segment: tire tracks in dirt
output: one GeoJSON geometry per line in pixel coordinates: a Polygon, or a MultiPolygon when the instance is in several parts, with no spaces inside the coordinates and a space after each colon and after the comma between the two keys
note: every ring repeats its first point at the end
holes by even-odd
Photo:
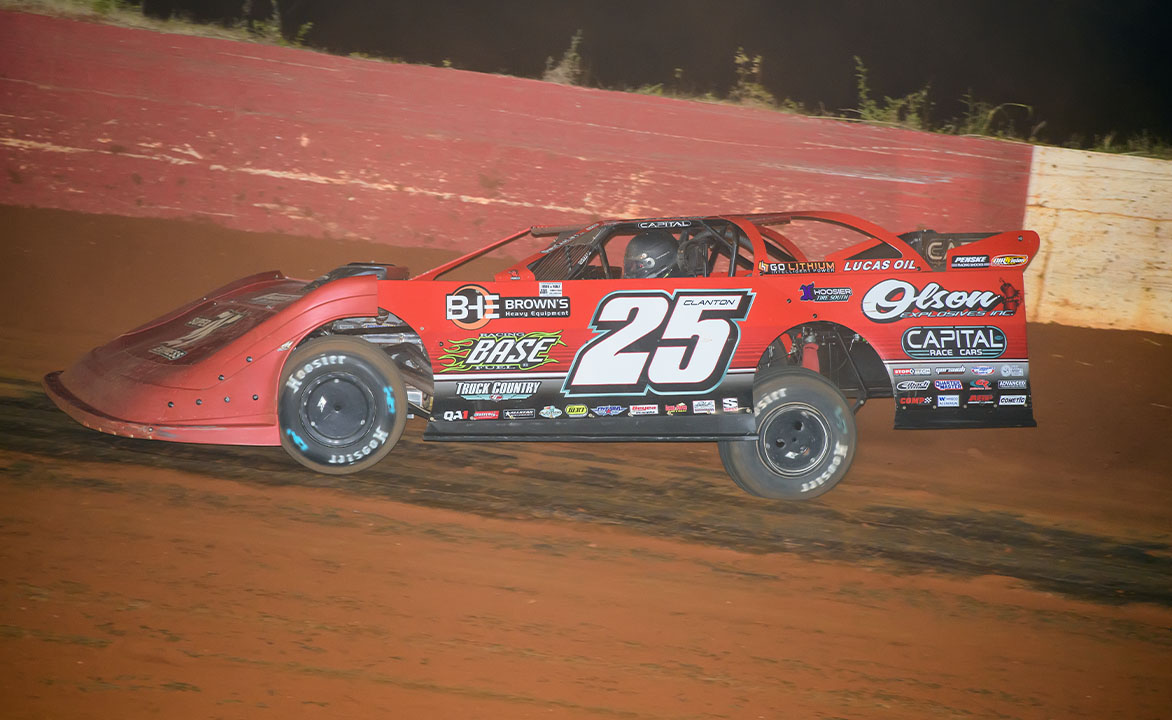
{"type": "MultiPolygon", "coordinates": [[[[0,379],[9,390],[0,399],[0,449],[30,455],[186,471],[258,486],[330,487],[354,494],[493,517],[566,520],[586,524],[619,526],[642,533],[756,553],[788,552],[809,559],[851,563],[901,573],[931,572],[965,577],[997,575],[1019,579],[1039,589],[1102,603],[1143,602],[1172,607],[1172,549],[1166,542],[1123,540],[1089,532],[1043,525],[1003,511],[941,512],[920,507],[868,504],[853,507],[828,503],[771,503],[742,495],[723,474],[713,445],[440,444],[419,440],[420,420],[413,421],[390,457],[374,468],[353,476],[323,476],[295,466],[280,449],[171,444],[107,436],[84,428],[56,409],[35,384],[17,379],[0,379]]],[[[865,467],[855,467],[853,482],[867,482],[865,467]]]]}

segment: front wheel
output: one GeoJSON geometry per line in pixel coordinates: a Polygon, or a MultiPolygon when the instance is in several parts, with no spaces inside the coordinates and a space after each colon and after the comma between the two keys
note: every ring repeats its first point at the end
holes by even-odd
{"type": "Polygon", "coordinates": [[[758,436],[756,440],[724,440],[719,442],[719,454],[726,470],[739,487],[754,495],[776,499],[811,499],[832,489],[846,473],[852,461],[857,441],[857,432],[853,412],[841,391],[823,376],[803,368],[789,368],[764,378],[754,389],[758,436]]]}
{"type": "Polygon", "coordinates": [[[358,338],[324,337],[306,342],[291,355],[282,371],[278,413],[281,444],[295,460],[316,471],[331,474],[351,473],[373,466],[390,451],[402,434],[406,422],[407,406],[405,384],[395,363],[377,347],[358,338]]]}

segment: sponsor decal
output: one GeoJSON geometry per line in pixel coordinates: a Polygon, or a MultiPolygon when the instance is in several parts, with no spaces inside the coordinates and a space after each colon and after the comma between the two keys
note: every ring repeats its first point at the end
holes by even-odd
{"type": "Polygon", "coordinates": [[[990,380],[983,378],[979,378],[972,381],[969,384],[970,389],[979,390],[992,390],[992,384],[990,380]]]}
{"type": "Polygon", "coordinates": [[[938,358],[995,358],[1002,355],[1006,348],[1006,338],[1003,331],[993,326],[952,326],[930,327],[917,326],[907,329],[902,336],[902,349],[909,357],[929,359],[938,358]]]}
{"type": "Polygon", "coordinates": [[[445,296],[445,317],[459,328],[467,330],[479,329],[492,320],[500,317],[498,311],[499,296],[478,285],[468,284],[458,288],[452,293],[445,296]]]}
{"type": "Polygon", "coordinates": [[[659,415],[659,406],[657,405],[639,404],[641,405],[630,405],[630,415],[634,416],[639,415],[659,415]]]}
{"type": "Polygon", "coordinates": [[[469,412],[466,410],[451,410],[443,412],[442,417],[443,421],[452,421],[469,420],[469,412]]]}
{"type": "Polygon", "coordinates": [[[1024,376],[1024,368],[1020,365],[1002,365],[1000,371],[1001,375],[1004,377],[1020,377],[1024,376]]]}
{"type": "Polygon", "coordinates": [[[561,391],[568,396],[671,394],[703,394],[715,388],[724,377],[741,335],[740,324],[747,318],[755,295],[747,289],[688,290],[669,294],[662,291],[631,291],[610,293],[600,301],[589,326],[597,334],[579,349],[561,391]]]}
{"type": "Polygon", "coordinates": [[[686,413],[688,408],[686,403],[681,402],[673,405],[665,405],[666,414],[672,415],[680,413],[686,413]]]}
{"type": "Polygon", "coordinates": [[[562,282],[539,282],[539,291],[538,293],[540,297],[562,297],[562,282]]]}
{"type": "Polygon", "coordinates": [[[898,399],[899,405],[928,405],[931,401],[931,397],[927,396],[903,396],[898,399]]]}
{"type": "Polygon", "coordinates": [[[657,229],[680,228],[684,228],[692,226],[692,221],[688,220],[671,220],[669,221],[648,221],[638,223],[638,227],[642,229],[657,229]]]}
{"type": "Polygon", "coordinates": [[[854,260],[844,263],[843,271],[852,271],[899,270],[910,271],[914,271],[919,269],[914,260],[910,259],[878,259],[876,260],[854,260]]]}
{"type": "Polygon", "coordinates": [[[456,394],[467,400],[489,400],[496,401],[528,398],[537,393],[540,387],[540,381],[482,381],[476,382],[462,381],[457,383],[456,394]]]}
{"type": "Polygon", "coordinates": [[[896,390],[903,392],[910,392],[927,390],[931,384],[927,379],[922,381],[903,381],[897,384],[896,390]]]}
{"type": "Polygon", "coordinates": [[[226,310],[212,318],[194,317],[187,321],[186,325],[195,329],[174,340],[167,340],[148,351],[169,360],[176,360],[188,354],[185,349],[199,342],[219,330],[235,323],[247,315],[244,311],[226,310]]]}
{"type": "Polygon", "coordinates": [[[804,261],[770,262],[761,261],[758,265],[759,274],[799,274],[822,273],[831,273],[835,271],[835,264],[831,261],[804,261]]]}
{"type": "Polygon", "coordinates": [[[881,323],[893,322],[905,318],[935,317],[985,316],[1004,301],[1004,297],[995,292],[984,290],[962,291],[950,291],[933,282],[928,283],[922,290],[910,282],[896,279],[889,279],[880,282],[867,291],[862,300],[863,313],[870,320],[881,323]]]}
{"type": "Polygon", "coordinates": [[[472,413],[472,420],[496,420],[499,416],[499,411],[495,410],[477,410],[472,413]]]}
{"type": "Polygon", "coordinates": [[[988,404],[992,404],[994,400],[994,396],[991,394],[971,394],[967,401],[969,405],[988,404]]]}
{"type": "Polygon", "coordinates": [[[1021,394],[1016,394],[1014,395],[1001,395],[998,402],[998,405],[1003,406],[1024,406],[1027,402],[1027,395],[1021,394]]]}
{"type": "Polygon", "coordinates": [[[507,420],[524,420],[536,418],[536,410],[533,408],[509,408],[502,411],[503,418],[507,420]]]}
{"type": "Polygon", "coordinates": [[[530,297],[503,297],[475,284],[464,285],[445,297],[445,317],[459,328],[466,330],[479,329],[494,319],[557,318],[570,316],[570,298],[560,297],[560,283],[544,283],[548,285],[558,285],[558,295],[530,297]]]}
{"type": "Polygon", "coordinates": [[[739,412],[740,408],[738,398],[722,398],[722,408],[723,412],[739,412]]]}
{"type": "Polygon", "coordinates": [[[995,256],[992,261],[992,265],[996,267],[1014,267],[1024,265],[1028,260],[1028,256],[1019,254],[1007,254],[995,256]]]}
{"type": "Polygon", "coordinates": [[[562,415],[562,411],[558,408],[552,405],[547,405],[538,413],[544,418],[552,419],[560,417],[562,415]]]}
{"type": "Polygon", "coordinates": [[[990,259],[988,255],[957,255],[952,257],[950,267],[954,269],[977,268],[985,268],[989,267],[990,259]]]}
{"type": "Polygon", "coordinates": [[[959,390],[963,389],[963,382],[959,380],[934,380],[934,385],[937,390],[944,390],[948,391],[953,390],[959,390]]]}
{"type": "Polygon", "coordinates": [[[522,332],[483,333],[476,337],[448,342],[438,360],[443,366],[439,372],[465,372],[483,370],[528,370],[559,361],[549,357],[549,353],[556,345],[565,345],[560,332],[522,332]]]}
{"type": "Polygon", "coordinates": [[[802,293],[800,301],[831,302],[841,302],[848,301],[852,295],[852,289],[848,287],[817,287],[815,283],[810,283],[799,286],[802,293]]]}
{"type": "Polygon", "coordinates": [[[970,367],[970,370],[974,375],[983,376],[993,375],[994,371],[994,367],[987,365],[979,365],[970,367]]]}
{"type": "Polygon", "coordinates": [[[935,367],[935,373],[941,375],[956,375],[963,374],[967,371],[964,365],[960,366],[935,367]]]}
{"type": "Polygon", "coordinates": [[[564,318],[570,316],[570,298],[558,296],[518,297],[503,297],[500,301],[500,317],[508,319],[543,318],[564,318]]]}
{"type": "Polygon", "coordinates": [[[938,408],[951,407],[959,407],[959,395],[938,395],[936,405],[938,408]]]}
{"type": "Polygon", "coordinates": [[[1001,380],[997,382],[998,389],[1024,389],[1028,386],[1026,380],[1022,379],[1012,379],[1008,380],[1001,380]]]}
{"type": "Polygon", "coordinates": [[[602,417],[615,416],[619,415],[626,411],[626,406],[616,405],[602,405],[592,409],[595,415],[602,417]]]}
{"type": "Polygon", "coordinates": [[[926,375],[931,374],[931,369],[926,367],[916,367],[914,368],[897,368],[893,370],[893,374],[897,376],[926,375]]]}
{"type": "Polygon", "coordinates": [[[588,414],[588,409],[586,405],[582,404],[575,404],[573,405],[569,405],[565,407],[565,412],[566,416],[571,418],[584,417],[588,414]]]}
{"type": "Polygon", "coordinates": [[[715,400],[709,399],[703,400],[694,400],[692,404],[694,414],[714,414],[716,411],[715,404],[715,400]]]}
{"type": "Polygon", "coordinates": [[[300,298],[300,295],[286,293],[274,292],[256,296],[245,301],[250,304],[267,307],[269,306],[286,304],[300,298]]]}

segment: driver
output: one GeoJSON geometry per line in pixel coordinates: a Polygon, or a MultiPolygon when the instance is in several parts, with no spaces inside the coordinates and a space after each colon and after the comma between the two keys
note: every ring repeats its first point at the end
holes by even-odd
{"type": "Polygon", "coordinates": [[[663,278],[678,274],[677,256],[678,252],[678,244],[673,234],[661,229],[654,229],[641,232],[634,236],[629,243],[624,254],[624,262],[623,277],[640,279],[663,278]]]}

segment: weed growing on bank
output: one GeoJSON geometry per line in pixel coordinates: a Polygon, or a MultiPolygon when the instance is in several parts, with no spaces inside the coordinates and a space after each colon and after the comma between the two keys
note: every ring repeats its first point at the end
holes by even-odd
{"type": "MultiPolygon", "coordinates": [[[[1035,118],[1032,106],[1014,102],[996,104],[975,98],[970,90],[960,100],[964,109],[958,117],[936,122],[930,84],[900,97],[875,97],[870,84],[870,73],[862,58],[855,56],[856,101],[854,107],[830,111],[820,104],[816,109],[788,97],[778,98],[763,85],[764,58],[738,47],[732,58],[736,80],[726,94],[699,90],[685,81],[683,68],[674,68],[672,80],[635,87],[607,89],[705,102],[725,102],[803,115],[946,134],[980,136],[1042,144],[1050,144],[1039,137],[1047,122],[1035,118]]],[[[240,19],[224,23],[198,23],[188,16],[162,20],[145,16],[141,0],[0,0],[0,8],[83,19],[154,31],[257,42],[326,52],[312,45],[313,22],[308,22],[291,31],[283,25],[277,2],[266,19],[240,19]]],[[[1087,138],[1076,134],[1060,145],[1064,147],[1172,159],[1172,143],[1146,131],[1123,138],[1114,133],[1087,138]]],[[[541,80],[582,87],[590,84],[589,65],[582,51],[583,31],[577,29],[560,59],[547,57],[541,80]]],[[[352,52],[350,57],[398,63],[409,62],[404,58],[352,52]]],[[[441,67],[459,67],[450,59],[444,59],[441,67]]]]}

